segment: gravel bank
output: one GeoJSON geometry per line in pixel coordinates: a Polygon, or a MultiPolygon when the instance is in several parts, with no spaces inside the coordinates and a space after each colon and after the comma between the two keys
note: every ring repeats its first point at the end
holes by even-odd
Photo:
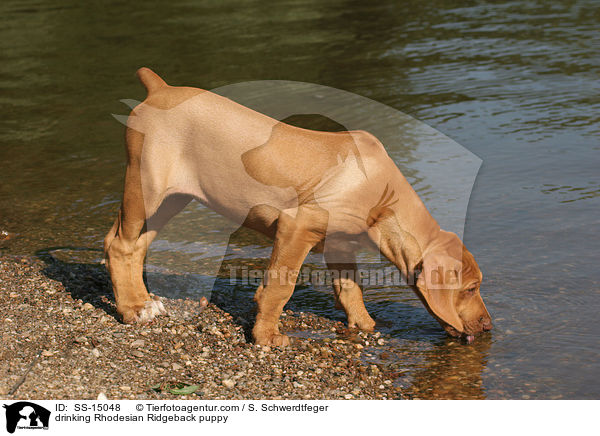
{"type": "Polygon", "coordinates": [[[5,319],[0,328],[0,397],[4,399],[94,399],[105,396],[109,399],[395,399],[403,397],[393,382],[398,375],[380,365],[366,364],[361,357],[366,349],[384,341],[379,335],[349,333],[342,324],[310,314],[287,311],[282,318],[284,332],[295,332],[291,347],[283,349],[255,346],[247,338],[247,322],[236,319],[211,303],[206,307],[194,300],[162,299],[170,314],[143,326],[126,326],[117,320],[107,275],[103,266],[95,264],[72,264],[27,258],[1,257],[0,262],[0,307],[5,319]]]}

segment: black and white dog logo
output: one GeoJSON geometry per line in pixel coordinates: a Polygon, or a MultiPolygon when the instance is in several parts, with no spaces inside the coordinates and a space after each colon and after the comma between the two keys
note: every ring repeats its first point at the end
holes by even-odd
{"type": "Polygon", "coordinates": [[[17,402],[10,405],[2,405],[6,410],[6,428],[9,433],[14,433],[15,429],[48,429],[49,421],[51,412],[43,407],[31,402],[21,401],[23,402],[17,402]]]}

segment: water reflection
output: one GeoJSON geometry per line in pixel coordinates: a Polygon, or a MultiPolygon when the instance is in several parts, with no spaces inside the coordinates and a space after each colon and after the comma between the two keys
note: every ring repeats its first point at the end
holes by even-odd
{"type": "Polygon", "coordinates": [[[412,381],[409,391],[412,396],[421,399],[486,399],[486,393],[483,383],[483,372],[487,366],[490,347],[492,342],[490,333],[477,338],[476,342],[468,346],[462,344],[451,338],[446,338],[440,343],[435,344],[433,350],[424,353],[423,361],[412,375],[412,381]]]}

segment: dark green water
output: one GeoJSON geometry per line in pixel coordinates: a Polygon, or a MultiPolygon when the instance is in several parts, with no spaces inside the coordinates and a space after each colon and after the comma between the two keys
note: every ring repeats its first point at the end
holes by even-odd
{"type": "MultiPolygon", "coordinates": [[[[380,288],[367,293],[367,306],[385,332],[396,338],[389,347],[410,372],[399,381],[425,398],[600,398],[599,324],[600,290],[598,264],[600,184],[600,31],[600,3],[593,1],[483,2],[467,1],[400,2],[310,1],[279,2],[229,1],[132,2],[6,1],[0,7],[0,229],[18,235],[0,246],[0,254],[28,254],[58,246],[98,248],[118,209],[124,174],[123,127],[110,115],[127,113],[120,98],[144,99],[144,92],[133,75],[138,66],[151,66],[171,83],[211,88],[252,80],[279,79],[323,84],[368,97],[410,114],[447,135],[484,160],[470,199],[464,239],[485,273],[482,293],[496,324],[493,334],[466,348],[449,340],[408,290],[380,288]]],[[[211,243],[210,214],[192,208],[170,225],[158,239],[150,264],[164,252],[189,259],[211,243]]],[[[291,307],[341,319],[325,289],[300,288],[291,300],[291,307]]],[[[270,253],[265,240],[244,234],[231,245],[229,259],[246,249],[263,258],[270,253]]],[[[77,252],[73,261],[98,258],[97,252],[77,252]]],[[[183,281],[180,291],[193,294],[200,291],[183,281]]],[[[253,289],[240,287],[235,292],[249,298],[253,289]]]]}

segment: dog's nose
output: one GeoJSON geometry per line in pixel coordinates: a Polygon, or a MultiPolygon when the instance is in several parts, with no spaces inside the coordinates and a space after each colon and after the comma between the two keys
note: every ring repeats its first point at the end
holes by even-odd
{"type": "Polygon", "coordinates": [[[481,328],[482,328],[484,332],[490,331],[493,327],[491,318],[481,316],[483,317],[479,318],[479,322],[481,323],[481,328]]]}

